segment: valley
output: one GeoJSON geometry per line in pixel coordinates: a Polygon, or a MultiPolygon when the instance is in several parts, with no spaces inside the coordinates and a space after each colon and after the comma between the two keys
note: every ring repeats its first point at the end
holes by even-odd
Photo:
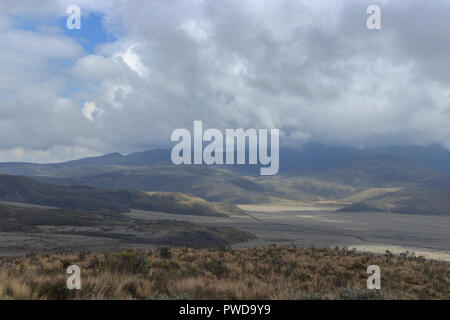
{"type": "MultiPolygon", "coordinates": [[[[258,238],[245,243],[236,243],[234,247],[243,247],[264,246],[272,244],[286,245],[293,244],[302,247],[325,247],[332,248],[336,246],[379,254],[389,250],[397,254],[408,251],[427,258],[450,262],[450,217],[371,212],[361,212],[353,213],[335,212],[336,205],[295,205],[246,205],[240,206],[247,215],[226,218],[218,217],[193,217],[177,215],[173,218],[198,223],[230,227],[253,234],[258,238]]],[[[132,210],[127,216],[138,219],[164,219],[168,216],[163,213],[148,212],[136,210],[132,210]]]]}
{"type": "Polygon", "coordinates": [[[54,164],[0,163],[0,233],[0,255],[21,255],[32,252],[85,249],[99,251],[152,248],[156,246],[193,246],[210,247],[228,245],[235,247],[293,243],[300,246],[332,247],[339,246],[378,253],[386,250],[415,252],[426,257],[447,260],[450,249],[450,197],[450,173],[444,163],[450,160],[450,152],[434,147],[361,150],[313,145],[300,150],[280,150],[280,175],[260,178],[252,166],[176,166],[170,164],[169,150],[158,149],[135,153],[124,156],[117,153],[54,164]],[[439,155],[437,163],[424,156],[426,150],[439,155]]]}

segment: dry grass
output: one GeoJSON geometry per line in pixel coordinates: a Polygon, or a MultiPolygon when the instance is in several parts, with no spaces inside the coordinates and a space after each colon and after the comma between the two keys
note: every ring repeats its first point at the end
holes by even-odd
{"type": "Polygon", "coordinates": [[[20,258],[0,258],[0,298],[5,299],[449,299],[450,264],[426,260],[404,254],[400,257],[389,254],[375,256],[338,248],[333,250],[324,249],[271,246],[262,248],[220,249],[172,249],[164,248],[147,251],[130,251],[118,253],[84,253],[76,254],[67,252],[50,255],[30,255],[20,258]],[[374,291],[365,289],[367,277],[366,270],[370,264],[380,265],[382,290],[374,291]],[[65,269],[73,263],[81,268],[81,290],[67,290],[65,269]]]}
{"type": "Polygon", "coordinates": [[[220,215],[227,216],[240,215],[244,214],[241,209],[232,203],[222,202],[213,202],[207,201],[199,197],[189,194],[177,192],[144,192],[155,203],[161,204],[168,212],[181,213],[188,212],[192,214],[207,215],[220,215]]]}

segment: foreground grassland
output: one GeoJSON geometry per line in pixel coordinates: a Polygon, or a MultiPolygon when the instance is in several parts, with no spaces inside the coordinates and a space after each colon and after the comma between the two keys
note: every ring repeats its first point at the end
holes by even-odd
{"type": "Polygon", "coordinates": [[[406,254],[395,256],[389,253],[377,256],[358,253],[345,249],[324,249],[271,246],[262,248],[218,249],[163,248],[147,251],[133,251],[110,253],[74,253],[66,252],[49,255],[30,255],[20,258],[0,258],[0,298],[5,299],[449,299],[450,264],[422,259],[406,254]],[[81,290],[67,290],[65,269],[73,263],[81,268],[81,290]],[[381,291],[366,290],[367,267],[373,264],[381,267],[381,291]]]}

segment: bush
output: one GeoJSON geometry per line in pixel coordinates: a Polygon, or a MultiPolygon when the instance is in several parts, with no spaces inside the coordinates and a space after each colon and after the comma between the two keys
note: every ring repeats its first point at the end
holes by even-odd
{"type": "Polygon", "coordinates": [[[220,278],[224,277],[229,274],[229,270],[226,266],[221,260],[217,259],[212,259],[211,261],[207,262],[204,263],[203,266],[206,270],[210,272],[217,277],[220,278]]]}
{"type": "Polygon", "coordinates": [[[163,247],[159,249],[159,254],[161,258],[165,259],[169,259],[173,256],[172,255],[170,248],[166,247],[163,247]]]}
{"type": "Polygon", "coordinates": [[[149,263],[146,256],[133,252],[123,252],[125,253],[120,253],[116,255],[116,259],[112,259],[109,263],[119,271],[123,272],[138,273],[147,273],[149,269],[149,263]]]}
{"type": "Polygon", "coordinates": [[[38,298],[45,298],[53,300],[67,300],[75,298],[75,290],[71,290],[67,288],[66,280],[59,280],[55,282],[49,281],[45,282],[39,286],[38,293],[38,298]]]}

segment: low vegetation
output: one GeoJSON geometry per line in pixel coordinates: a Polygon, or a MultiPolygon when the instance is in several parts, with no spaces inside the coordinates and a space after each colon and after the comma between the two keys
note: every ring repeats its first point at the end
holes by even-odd
{"type": "Polygon", "coordinates": [[[242,210],[232,203],[220,202],[210,202],[198,197],[188,194],[177,192],[145,192],[148,197],[148,201],[152,203],[154,211],[159,211],[182,214],[197,215],[205,216],[206,215],[223,216],[236,215],[240,215],[244,214],[242,210]]]}
{"type": "Polygon", "coordinates": [[[433,215],[450,216],[450,204],[448,194],[448,188],[443,189],[433,188],[432,187],[426,188],[415,187],[413,188],[403,189],[374,196],[363,201],[354,203],[343,208],[337,211],[346,212],[387,212],[411,214],[433,215]]]}
{"type": "Polygon", "coordinates": [[[208,216],[222,216],[242,214],[239,208],[230,203],[212,203],[200,198],[180,193],[160,192],[147,193],[134,190],[112,189],[103,190],[94,187],[77,185],[65,186],[38,182],[26,177],[0,174],[0,201],[23,203],[98,212],[121,213],[127,212],[131,209],[138,209],[142,210],[208,216]]]}
{"type": "MultiPolygon", "coordinates": [[[[184,221],[170,220],[136,220],[125,215],[93,212],[70,209],[47,208],[37,207],[28,207],[0,204],[0,232],[23,235],[38,235],[44,238],[48,236],[60,236],[63,242],[68,240],[64,236],[85,236],[97,239],[114,240],[125,248],[132,247],[137,244],[148,245],[187,246],[202,248],[209,248],[249,241],[256,238],[252,234],[229,227],[197,224],[184,221]]],[[[18,248],[18,243],[10,244],[11,253],[18,248]]],[[[30,247],[26,252],[34,250],[30,247]]],[[[47,246],[47,250],[54,249],[47,246]]],[[[151,216],[151,212],[147,213],[151,216]]]]}
{"type": "Polygon", "coordinates": [[[48,225],[55,226],[97,226],[105,223],[106,219],[105,217],[99,214],[70,209],[50,209],[35,207],[23,207],[0,204],[0,231],[5,232],[38,232],[38,226],[48,225]]]}
{"type": "Polygon", "coordinates": [[[112,253],[64,252],[51,255],[29,255],[24,258],[0,258],[0,298],[5,299],[449,299],[450,264],[427,260],[407,254],[395,256],[388,252],[384,255],[375,256],[341,248],[325,249],[271,246],[269,247],[232,249],[225,247],[219,249],[161,248],[148,251],[131,251],[112,253]],[[373,264],[381,267],[381,290],[366,290],[367,267],[373,264]],[[66,286],[66,268],[74,264],[81,268],[81,290],[69,290],[66,286]]]}

